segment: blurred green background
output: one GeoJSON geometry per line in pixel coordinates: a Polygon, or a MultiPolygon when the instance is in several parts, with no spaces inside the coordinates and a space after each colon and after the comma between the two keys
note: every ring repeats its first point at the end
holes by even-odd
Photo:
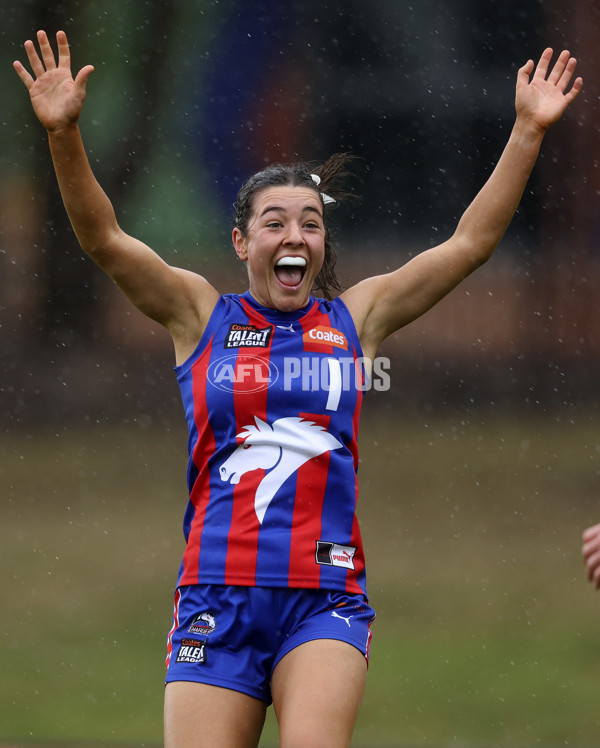
{"type": "MultiPolygon", "coordinates": [[[[466,419],[460,414],[403,419],[368,412],[363,418],[360,513],[367,555],[372,603],[377,611],[368,684],[355,739],[356,746],[449,745],[597,745],[600,647],[600,602],[586,583],[579,551],[581,528],[598,518],[598,464],[600,445],[596,419],[585,413],[523,419],[512,417],[466,419]]],[[[170,622],[173,586],[182,546],[180,526],[185,493],[183,448],[185,433],[164,428],[96,424],[84,430],[69,427],[33,434],[17,433],[3,444],[3,476],[7,484],[2,520],[4,571],[1,579],[3,635],[1,737],[23,745],[48,739],[79,745],[84,741],[160,745],[165,642],[170,622]]],[[[271,714],[263,746],[278,744],[271,714]]]]}
{"type": "MultiPolygon", "coordinates": [[[[360,510],[373,604],[378,612],[368,686],[355,740],[356,746],[461,745],[599,745],[600,599],[586,582],[580,555],[581,530],[600,520],[598,379],[600,263],[598,193],[599,8],[595,2],[384,0],[374,8],[358,2],[178,2],[24,0],[2,10],[0,81],[4,105],[0,123],[0,414],[2,652],[0,740],[14,746],[48,743],[157,746],[161,743],[163,658],[174,584],[182,546],[181,524],[185,503],[185,431],[167,335],[132,308],[80,252],[67,222],[54,182],[45,139],[11,64],[38,28],[69,33],[74,68],[94,63],[81,125],[92,163],[125,228],[151,244],[168,261],[203,272],[222,291],[242,290],[245,278],[230,249],[231,207],[241,180],[270,160],[323,159],[336,150],[350,150],[362,157],[353,185],[363,200],[335,216],[343,284],[399,265],[415,253],[444,239],[499,155],[510,130],[516,69],[548,45],[572,50],[584,79],[584,93],[548,135],[522,205],[495,258],[425,317],[389,339],[382,352],[390,358],[392,390],[367,396],[361,429],[360,510]]],[[[270,717],[263,745],[276,745],[276,729],[270,717]]]]}

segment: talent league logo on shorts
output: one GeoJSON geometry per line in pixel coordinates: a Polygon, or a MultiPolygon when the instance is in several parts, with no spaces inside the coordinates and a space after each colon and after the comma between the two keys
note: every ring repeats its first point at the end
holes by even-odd
{"type": "Polygon", "coordinates": [[[317,541],[315,559],[317,564],[324,565],[341,567],[353,570],[355,569],[354,562],[354,556],[356,552],[356,547],[346,546],[335,543],[323,541],[317,541]]]}
{"type": "Polygon", "coordinates": [[[203,612],[195,617],[191,625],[188,629],[189,633],[207,636],[213,632],[216,628],[216,621],[214,616],[209,612],[203,612]]]}
{"type": "Polygon", "coordinates": [[[273,326],[262,328],[258,328],[252,325],[246,324],[232,324],[225,338],[224,347],[227,349],[249,347],[268,347],[273,330],[273,326]]]}
{"type": "Polygon", "coordinates": [[[177,654],[176,663],[182,663],[201,664],[206,662],[206,649],[207,639],[204,642],[193,639],[183,638],[177,654]]]}
{"type": "Polygon", "coordinates": [[[330,345],[346,350],[348,349],[348,343],[344,334],[340,331],[334,328],[320,325],[307,331],[303,335],[303,340],[305,343],[318,344],[329,346],[330,345]]]}
{"type": "Polygon", "coordinates": [[[243,353],[237,353],[216,360],[209,366],[207,378],[212,385],[224,391],[245,394],[257,392],[272,386],[279,376],[279,372],[275,364],[268,359],[255,355],[243,353]]]}

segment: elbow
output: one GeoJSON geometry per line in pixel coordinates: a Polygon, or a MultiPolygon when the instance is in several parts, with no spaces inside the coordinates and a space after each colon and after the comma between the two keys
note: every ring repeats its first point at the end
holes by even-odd
{"type": "Polygon", "coordinates": [[[463,260],[466,270],[466,275],[477,269],[486,263],[491,257],[499,243],[498,239],[494,237],[485,237],[480,235],[464,236],[459,236],[455,235],[454,239],[459,247],[459,255],[463,260]]]}
{"type": "Polygon", "coordinates": [[[79,243],[86,254],[97,264],[104,269],[107,269],[123,244],[121,237],[122,231],[117,227],[108,229],[104,227],[100,230],[84,233],[78,236],[79,243]]]}

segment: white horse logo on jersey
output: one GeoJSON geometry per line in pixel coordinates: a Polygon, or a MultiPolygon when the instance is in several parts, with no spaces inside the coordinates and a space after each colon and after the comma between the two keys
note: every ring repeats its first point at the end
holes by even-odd
{"type": "Polygon", "coordinates": [[[220,467],[220,478],[236,485],[245,473],[258,469],[270,470],[259,484],[255,496],[255,511],[261,525],[267,509],[273,498],[288,477],[309,460],[329,451],[341,448],[343,444],[316,423],[297,417],[286,417],[275,420],[271,425],[255,416],[255,425],[247,425],[237,437],[245,440],[220,467]]]}

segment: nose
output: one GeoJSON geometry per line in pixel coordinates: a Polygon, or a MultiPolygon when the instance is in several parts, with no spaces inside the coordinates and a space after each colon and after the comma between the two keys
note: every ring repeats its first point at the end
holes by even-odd
{"type": "Polygon", "coordinates": [[[286,245],[296,246],[304,244],[304,238],[301,230],[299,225],[295,223],[290,223],[283,242],[286,245]]]}

